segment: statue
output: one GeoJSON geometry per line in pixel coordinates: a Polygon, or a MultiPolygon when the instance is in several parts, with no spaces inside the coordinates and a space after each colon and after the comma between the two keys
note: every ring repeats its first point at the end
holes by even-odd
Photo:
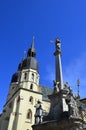
{"type": "Polygon", "coordinates": [[[42,113],[43,109],[42,108],[41,103],[38,99],[36,106],[34,107],[36,107],[35,120],[35,124],[38,124],[42,122],[42,113]]]}
{"type": "Polygon", "coordinates": [[[60,83],[55,81],[56,80],[53,80],[54,86],[54,93],[56,93],[60,91],[60,85],[59,87],[60,83]]]}
{"type": "Polygon", "coordinates": [[[56,42],[56,49],[58,53],[62,53],[61,52],[60,44],[61,44],[59,39],[57,37],[56,42]]]}
{"type": "Polygon", "coordinates": [[[67,89],[68,91],[68,82],[65,82],[64,85],[64,89],[67,89]]]}
{"type": "Polygon", "coordinates": [[[69,90],[66,98],[66,101],[68,105],[69,111],[69,117],[78,117],[79,115],[78,111],[78,107],[76,99],[76,96],[73,94],[72,89],[71,87],[68,87],[69,90]]]}

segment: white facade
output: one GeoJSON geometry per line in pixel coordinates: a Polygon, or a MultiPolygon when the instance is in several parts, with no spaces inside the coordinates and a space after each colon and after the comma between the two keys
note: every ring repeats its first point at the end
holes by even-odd
{"type": "MultiPolygon", "coordinates": [[[[46,101],[42,101],[42,94],[40,90],[39,81],[39,74],[37,69],[31,68],[32,67],[31,65],[29,66],[28,64],[27,68],[22,68],[21,70],[19,69],[15,75],[14,79],[13,80],[15,81],[11,81],[10,87],[9,90],[7,97],[6,104],[4,106],[2,114],[0,118],[0,130],[30,130],[33,128],[31,127],[35,122],[35,113],[36,109],[35,106],[38,100],[40,100],[42,103],[42,107],[47,113],[49,110],[50,104],[48,100],[46,105],[46,101]],[[15,77],[17,77],[17,81],[16,79],[15,77]]],[[[34,56],[35,54],[34,49],[35,48],[31,48],[29,52],[29,59],[30,58],[36,57],[34,56]]],[[[26,58],[27,59],[28,59],[28,57],[26,58]]],[[[32,46],[33,47],[33,43],[32,46]]],[[[27,62],[27,60],[25,61],[27,62]]]]}

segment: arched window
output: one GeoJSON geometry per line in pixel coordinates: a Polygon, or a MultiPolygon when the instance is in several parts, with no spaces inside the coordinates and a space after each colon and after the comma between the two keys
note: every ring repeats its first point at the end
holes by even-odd
{"type": "Polygon", "coordinates": [[[25,71],[24,76],[24,80],[28,79],[27,78],[27,73],[25,71]]]}
{"type": "Polygon", "coordinates": [[[29,109],[27,113],[27,118],[31,123],[32,119],[32,111],[29,109]]]}
{"type": "Polygon", "coordinates": [[[33,103],[33,97],[31,95],[29,101],[32,105],[33,103]]]}
{"type": "Polygon", "coordinates": [[[34,81],[34,74],[32,72],[32,81],[34,81]]]}
{"type": "Polygon", "coordinates": [[[12,108],[12,104],[14,103],[10,102],[9,104],[9,108],[12,108]]]}
{"type": "Polygon", "coordinates": [[[5,120],[9,121],[9,117],[6,117],[5,120]]]}
{"type": "Polygon", "coordinates": [[[31,90],[33,90],[33,84],[31,84],[30,87],[31,90]]]}
{"type": "Polygon", "coordinates": [[[17,104],[20,100],[20,97],[19,94],[16,98],[17,104]]]}

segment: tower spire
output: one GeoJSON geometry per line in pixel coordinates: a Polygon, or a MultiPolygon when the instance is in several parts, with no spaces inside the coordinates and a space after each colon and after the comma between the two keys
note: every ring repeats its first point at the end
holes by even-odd
{"type": "Polygon", "coordinates": [[[34,52],[35,49],[34,48],[34,41],[35,37],[33,36],[32,41],[31,48],[34,52]]]}
{"type": "Polygon", "coordinates": [[[36,56],[36,51],[34,47],[34,37],[33,35],[32,43],[30,49],[28,51],[27,56],[34,57],[36,56]]]}
{"type": "Polygon", "coordinates": [[[55,47],[56,45],[56,50],[54,54],[55,55],[56,63],[55,62],[56,66],[56,80],[55,78],[58,88],[57,90],[62,89],[63,89],[63,79],[62,70],[61,57],[61,43],[59,39],[57,38],[56,37],[55,47]]]}

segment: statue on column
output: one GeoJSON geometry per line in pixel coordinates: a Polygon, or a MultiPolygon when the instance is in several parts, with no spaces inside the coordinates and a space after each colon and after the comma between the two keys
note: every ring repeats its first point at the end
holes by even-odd
{"type": "Polygon", "coordinates": [[[56,49],[58,53],[61,53],[60,43],[61,45],[61,43],[59,39],[57,37],[56,40],[56,49]]]}
{"type": "Polygon", "coordinates": [[[35,124],[38,124],[42,122],[42,115],[43,111],[42,106],[40,101],[38,99],[36,106],[34,107],[36,107],[35,120],[35,124]]]}

